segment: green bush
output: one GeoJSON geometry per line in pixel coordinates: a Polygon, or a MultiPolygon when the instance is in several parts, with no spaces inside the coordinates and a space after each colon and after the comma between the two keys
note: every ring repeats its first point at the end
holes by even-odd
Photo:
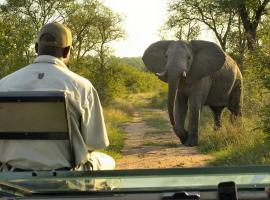
{"type": "Polygon", "coordinates": [[[158,91],[155,95],[151,100],[150,105],[152,108],[163,109],[163,110],[167,110],[168,89],[167,84],[164,84],[158,91]]]}
{"type": "Polygon", "coordinates": [[[125,64],[119,63],[119,59],[112,59],[107,63],[106,67],[100,67],[96,59],[92,57],[88,57],[77,63],[72,63],[75,67],[71,68],[74,72],[78,73],[83,76],[90,80],[98,92],[103,105],[108,105],[113,102],[116,98],[121,97],[125,95],[137,93],[150,92],[160,89],[164,88],[164,83],[161,82],[154,74],[129,66],[125,64]]]}
{"type": "Polygon", "coordinates": [[[105,67],[100,67],[97,59],[89,56],[82,60],[81,60],[79,64],[77,63],[73,63],[74,67],[71,69],[75,72],[90,80],[98,92],[101,101],[103,105],[107,105],[109,104],[115,99],[120,96],[121,96],[126,93],[126,89],[121,78],[118,63],[112,61],[108,63],[105,67]]]}
{"type": "Polygon", "coordinates": [[[102,151],[112,156],[116,159],[121,157],[121,150],[123,149],[125,140],[126,138],[126,133],[124,130],[124,124],[131,121],[133,112],[134,110],[133,106],[128,102],[122,99],[118,99],[112,103],[104,108],[104,116],[109,138],[110,143],[109,147],[105,150],[102,151]]]}
{"type": "Polygon", "coordinates": [[[150,92],[155,91],[159,88],[163,86],[160,85],[162,85],[161,81],[157,79],[154,74],[126,65],[119,64],[120,75],[124,85],[127,89],[128,93],[135,93],[150,92]]]}

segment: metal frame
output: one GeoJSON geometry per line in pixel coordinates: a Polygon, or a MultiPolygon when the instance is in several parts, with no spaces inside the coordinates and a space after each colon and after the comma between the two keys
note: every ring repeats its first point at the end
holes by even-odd
{"type": "Polygon", "coordinates": [[[27,102],[31,103],[32,102],[64,102],[65,108],[65,113],[67,121],[67,128],[68,132],[31,132],[0,132],[0,140],[68,140],[70,148],[71,164],[72,168],[75,168],[76,164],[75,163],[75,157],[73,149],[72,139],[68,108],[68,99],[66,93],[63,91],[21,91],[17,92],[13,91],[6,92],[0,92],[0,103],[6,102],[10,103],[27,102]]]}
{"type": "Polygon", "coordinates": [[[60,179],[65,178],[63,179],[73,178],[71,179],[78,178],[96,178],[117,177],[121,178],[122,177],[133,177],[138,176],[142,177],[153,176],[168,176],[181,175],[185,176],[192,175],[220,175],[218,174],[227,175],[231,175],[252,174],[256,173],[257,174],[270,174],[270,164],[265,166],[244,166],[222,167],[215,167],[193,168],[180,168],[158,169],[147,169],[125,170],[118,170],[96,171],[91,171],[91,173],[88,171],[59,171],[55,172],[49,171],[40,171],[32,173],[33,172],[4,172],[0,173],[0,181],[5,180],[28,179],[26,180],[35,179],[60,179]]]}

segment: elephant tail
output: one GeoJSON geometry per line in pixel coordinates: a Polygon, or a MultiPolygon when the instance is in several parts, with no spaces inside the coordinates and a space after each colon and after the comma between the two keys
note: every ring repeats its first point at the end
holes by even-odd
{"type": "Polygon", "coordinates": [[[237,79],[235,82],[231,92],[229,100],[229,104],[228,107],[232,114],[236,116],[241,116],[242,114],[243,96],[242,85],[243,87],[242,79],[237,79]]]}

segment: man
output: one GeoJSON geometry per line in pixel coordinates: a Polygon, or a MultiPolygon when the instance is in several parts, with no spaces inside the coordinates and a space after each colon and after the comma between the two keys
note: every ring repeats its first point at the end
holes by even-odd
{"type": "MultiPolygon", "coordinates": [[[[76,170],[105,170],[114,169],[115,165],[114,159],[105,154],[93,151],[96,149],[106,148],[109,144],[101,106],[97,92],[90,82],[86,79],[70,71],[66,66],[69,61],[71,46],[72,48],[72,38],[71,31],[66,27],[59,23],[49,23],[40,29],[35,47],[38,56],[33,63],[7,76],[0,80],[0,91],[44,91],[65,90],[68,96],[69,102],[69,111],[75,160],[77,166],[76,170]]],[[[36,141],[32,142],[28,141],[19,142],[13,141],[0,141],[0,171],[45,170],[70,169],[71,165],[70,161],[70,157],[67,144],[62,141],[47,141],[45,146],[43,141],[36,141]]]]}

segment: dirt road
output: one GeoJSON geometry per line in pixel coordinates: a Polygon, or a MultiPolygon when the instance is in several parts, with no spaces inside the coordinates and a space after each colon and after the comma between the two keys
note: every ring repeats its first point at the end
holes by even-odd
{"type": "MultiPolygon", "coordinates": [[[[117,165],[116,168],[119,169],[131,169],[154,168],[162,168],[185,167],[201,167],[206,166],[208,161],[212,159],[211,156],[200,154],[195,147],[186,147],[180,144],[179,140],[172,131],[169,124],[168,114],[164,111],[157,109],[145,109],[141,108],[136,112],[135,112],[133,117],[133,121],[124,128],[127,133],[127,138],[124,147],[122,151],[122,155],[123,155],[121,159],[116,160],[117,165]],[[168,130],[160,131],[160,128],[152,126],[145,122],[145,114],[146,112],[149,120],[149,116],[154,117],[153,120],[162,118],[166,124],[162,125],[162,126],[166,125],[168,130]]],[[[158,121],[156,125],[160,125],[158,121]]]]}

